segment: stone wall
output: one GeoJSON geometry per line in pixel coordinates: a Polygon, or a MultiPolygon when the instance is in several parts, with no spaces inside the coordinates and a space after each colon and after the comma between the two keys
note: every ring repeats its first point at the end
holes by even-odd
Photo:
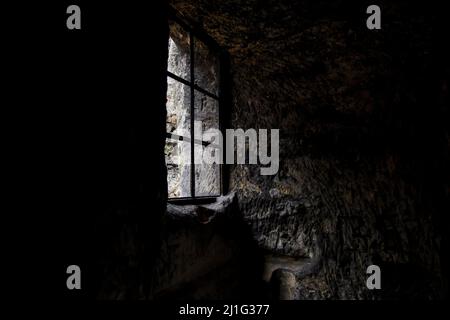
{"type": "Polygon", "coordinates": [[[443,120],[448,113],[445,103],[448,99],[448,65],[438,53],[442,46],[433,41],[442,41],[437,30],[435,13],[403,1],[393,2],[379,1],[383,14],[383,30],[370,33],[365,26],[365,3],[335,1],[331,4],[321,1],[268,1],[238,0],[219,2],[172,0],[172,4],[185,15],[198,23],[223,46],[228,49],[232,57],[233,91],[232,128],[280,128],[280,170],[276,176],[259,176],[259,168],[252,166],[236,166],[232,168],[231,184],[238,196],[241,213],[252,229],[253,236],[262,248],[292,257],[316,259],[320,263],[312,275],[298,277],[297,299],[337,298],[341,299],[438,298],[446,295],[446,229],[443,225],[448,187],[448,129],[443,120]],[[383,290],[378,293],[365,288],[366,267],[377,263],[383,270],[383,290]]]}
{"type": "Polygon", "coordinates": [[[247,299],[264,298],[267,291],[262,280],[263,255],[252,237],[249,228],[235,212],[238,212],[235,194],[231,194],[219,198],[215,203],[207,205],[190,205],[180,206],[168,204],[162,230],[162,239],[160,255],[152,276],[155,280],[151,295],[152,299],[190,300],[195,299],[212,300],[229,299],[247,299]]]}

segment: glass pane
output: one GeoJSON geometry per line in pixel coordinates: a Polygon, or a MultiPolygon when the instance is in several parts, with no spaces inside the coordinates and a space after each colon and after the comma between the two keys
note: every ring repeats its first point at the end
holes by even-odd
{"type": "Polygon", "coordinates": [[[173,22],[170,22],[169,52],[168,63],[168,71],[186,80],[190,81],[190,43],[189,34],[182,29],[179,25],[173,22]]]}
{"type": "Polygon", "coordinates": [[[195,103],[194,107],[195,123],[194,129],[195,141],[195,190],[196,196],[215,196],[220,194],[220,163],[222,159],[222,153],[220,148],[219,127],[219,105],[217,100],[209,97],[195,90],[195,103]],[[215,163],[212,163],[214,158],[215,163]]]}
{"type": "MultiPolygon", "coordinates": [[[[204,164],[195,165],[195,192],[197,197],[206,196],[220,196],[220,164],[204,164]]],[[[205,150],[204,145],[201,149],[205,150]]]]}
{"type": "Polygon", "coordinates": [[[165,152],[166,158],[166,163],[168,171],[168,192],[169,198],[182,197],[191,197],[190,182],[191,144],[190,143],[190,87],[183,84],[169,77],[167,78],[168,84],[166,110],[167,108],[166,128],[167,132],[171,137],[166,140],[165,152]]]}
{"type": "Polygon", "coordinates": [[[179,135],[186,136],[186,135],[190,136],[190,109],[191,97],[190,92],[191,90],[189,86],[185,85],[180,82],[169,77],[167,77],[167,100],[166,107],[167,111],[166,128],[167,132],[179,135]]]}
{"type": "Polygon", "coordinates": [[[168,138],[166,139],[165,152],[167,170],[168,194],[168,198],[191,197],[190,178],[191,174],[190,157],[190,142],[178,141],[177,140],[168,138]]]}
{"type": "MultiPolygon", "coordinates": [[[[196,126],[201,121],[201,128],[202,132],[212,128],[219,129],[219,102],[215,99],[205,95],[197,90],[196,89],[194,93],[195,97],[194,111],[196,126]]],[[[197,129],[197,126],[194,128],[197,129]]]]}
{"type": "Polygon", "coordinates": [[[219,95],[219,60],[217,54],[214,54],[204,43],[197,39],[195,39],[194,44],[194,61],[195,84],[201,88],[215,95],[219,95]]]}

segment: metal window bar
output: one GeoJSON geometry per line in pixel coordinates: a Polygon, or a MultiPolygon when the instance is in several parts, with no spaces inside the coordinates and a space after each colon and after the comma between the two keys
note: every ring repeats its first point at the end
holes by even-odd
{"type": "MultiPolygon", "coordinates": [[[[167,76],[190,87],[192,87],[191,81],[188,81],[174,74],[169,71],[167,71],[167,76]]],[[[194,85],[194,89],[216,100],[220,100],[219,96],[216,95],[202,88],[195,84],[194,85]]]]}
{"type": "MultiPolygon", "coordinates": [[[[194,138],[195,136],[194,128],[195,124],[195,90],[193,85],[195,82],[194,68],[195,62],[194,48],[195,50],[194,41],[194,37],[192,33],[193,32],[189,32],[190,42],[190,76],[191,84],[190,88],[191,90],[190,95],[191,99],[190,112],[191,116],[190,121],[190,127],[191,137],[194,138]]],[[[191,185],[191,194],[192,198],[196,198],[195,187],[195,145],[191,141],[191,175],[190,179],[191,185]]]]}
{"type": "Polygon", "coordinates": [[[211,142],[197,139],[192,139],[188,137],[175,134],[167,132],[166,134],[166,138],[177,141],[192,142],[195,144],[199,144],[202,145],[206,147],[211,146],[217,149],[221,148],[220,147],[220,146],[215,144],[211,144],[211,142]]]}

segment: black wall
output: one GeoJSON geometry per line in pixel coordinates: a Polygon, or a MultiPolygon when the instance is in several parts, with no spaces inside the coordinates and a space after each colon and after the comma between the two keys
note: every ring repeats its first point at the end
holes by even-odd
{"type": "Polygon", "coordinates": [[[148,257],[154,256],[154,246],[158,244],[160,218],[165,209],[166,187],[166,173],[163,155],[165,124],[165,105],[167,49],[167,28],[165,1],[131,2],[115,1],[78,1],[50,3],[16,4],[4,10],[7,23],[8,73],[8,98],[5,107],[8,112],[8,141],[21,152],[12,154],[12,181],[21,190],[15,205],[13,239],[22,246],[14,248],[11,263],[11,281],[19,295],[29,294],[36,298],[47,296],[58,297],[142,297],[148,289],[150,278],[141,273],[144,268],[150,271],[152,262],[148,257]],[[66,287],[66,269],[71,264],[80,265],[82,273],[82,291],[69,291],[66,287]],[[68,30],[66,26],[66,7],[75,3],[81,7],[82,30],[68,30]],[[144,287],[137,285],[137,276],[144,287]]]}

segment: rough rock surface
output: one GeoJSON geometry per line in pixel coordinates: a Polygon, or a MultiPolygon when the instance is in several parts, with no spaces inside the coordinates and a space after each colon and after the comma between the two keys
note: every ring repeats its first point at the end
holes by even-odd
{"type": "Polygon", "coordinates": [[[164,221],[163,237],[161,252],[153,277],[155,281],[151,297],[157,299],[205,299],[212,300],[260,297],[265,291],[260,289],[265,286],[261,278],[263,258],[261,253],[256,244],[249,235],[248,228],[236,214],[237,206],[235,194],[231,193],[227,196],[218,198],[217,202],[207,205],[191,205],[179,206],[168,203],[167,212],[164,221]]]}
{"type": "Polygon", "coordinates": [[[238,195],[240,209],[260,247],[279,254],[320,259],[320,266],[314,274],[299,278],[296,298],[301,299],[343,298],[348,299],[409,298],[430,298],[443,297],[445,290],[444,228],[441,224],[448,191],[448,129],[443,121],[448,112],[445,104],[448,99],[448,78],[437,65],[439,59],[433,38],[434,13],[405,1],[394,2],[379,1],[383,14],[383,30],[370,33],[365,26],[365,5],[354,1],[263,1],[251,0],[205,1],[171,0],[171,4],[184,15],[202,27],[230,53],[233,83],[232,128],[280,128],[280,169],[277,175],[265,177],[259,175],[259,168],[252,166],[237,166],[233,168],[231,185],[238,195]],[[376,263],[383,269],[383,292],[368,291],[365,286],[366,267],[376,263]]]}

